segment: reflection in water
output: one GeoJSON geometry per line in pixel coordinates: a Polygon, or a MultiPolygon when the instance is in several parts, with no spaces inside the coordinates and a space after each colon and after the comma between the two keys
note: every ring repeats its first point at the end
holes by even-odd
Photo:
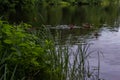
{"type": "Polygon", "coordinates": [[[44,21],[45,24],[50,25],[68,25],[70,24],[79,25],[79,26],[85,23],[93,24],[94,26],[99,27],[103,24],[113,25],[116,20],[118,16],[118,7],[116,6],[111,6],[107,7],[107,11],[106,8],[99,6],[83,6],[79,7],[77,6],[73,6],[62,8],[58,6],[54,7],[43,7],[42,11],[40,7],[39,9],[39,13],[43,16],[44,20],[41,21],[44,21]]]}
{"type": "MultiPolygon", "coordinates": [[[[53,16],[58,19],[55,22],[54,23],[54,18],[48,19],[46,24],[53,25],[54,27],[58,27],[56,24],[61,26],[63,28],[69,28],[67,27],[72,26],[71,28],[72,29],[51,29],[51,31],[55,37],[56,42],[58,39],[59,38],[59,40],[63,46],[64,45],[69,44],[74,46],[80,43],[84,43],[83,42],[92,44],[91,45],[90,50],[93,51],[101,51],[105,57],[101,56],[101,66],[100,64],[101,70],[101,77],[102,77],[107,80],[119,80],[120,72],[120,52],[120,32],[119,27],[120,21],[118,13],[118,8],[112,7],[105,8],[99,7],[92,7],[88,6],[86,7],[82,6],[84,7],[74,7],[59,9],[60,11],[61,9],[60,13],[58,12],[55,13],[56,9],[52,9],[54,12],[51,14],[59,15],[56,17],[57,16],[53,16]],[[92,24],[92,28],[88,28],[88,26],[87,24],[92,24]],[[81,28],[75,28],[74,29],[73,25],[80,27],[81,28]],[[60,33],[59,37],[57,34],[60,33]],[[62,26],[65,25],[66,25],[66,27],[62,26]],[[59,20],[58,17],[59,16],[60,19],[59,20]],[[87,25],[87,29],[86,26],[86,24],[87,25]],[[70,24],[74,24],[72,25],[70,24]],[[111,9],[108,9],[109,8],[111,9]],[[57,14],[58,13],[60,14],[57,14]]],[[[92,57],[90,60],[90,61],[93,66],[97,66],[98,60],[97,54],[95,53],[93,53],[92,57]]],[[[74,49],[76,48],[75,46],[74,49]]]]}
{"type": "MultiPolygon", "coordinates": [[[[102,29],[101,35],[98,40],[92,41],[90,41],[90,43],[94,43],[94,45],[91,45],[91,49],[98,50],[102,51],[104,55],[104,57],[101,57],[101,70],[102,72],[101,77],[102,75],[105,79],[110,80],[118,80],[120,79],[119,75],[120,77],[120,59],[119,61],[120,57],[120,40],[119,42],[120,38],[120,31],[119,27],[117,33],[116,31],[112,31],[112,33],[110,29],[103,28],[105,29],[102,29]]],[[[96,59],[95,54],[94,55],[93,54],[94,58],[91,59],[97,60],[97,57],[96,59]]],[[[94,65],[95,65],[95,63],[91,63],[94,65]]]]}

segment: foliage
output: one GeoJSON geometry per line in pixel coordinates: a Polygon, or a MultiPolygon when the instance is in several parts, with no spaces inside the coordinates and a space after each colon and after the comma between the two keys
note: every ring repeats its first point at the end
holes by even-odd
{"type": "MultiPolygon", "coordinates": [[[[87,46],[88,45],[85,46],[80,44],[75,52],[72,51],[70,45],[63,46],[61,45],[55,45],[51,33],[50,35],[50,31],[43,26],[41,29],[35,29],[30,26],[30,25],[23,23],[22,23],[19,25],[11,25],[6,22],[2,21],[0,21],[0,31],[1,29],[0,36],[0,40],[1,38],[0,45],[0,76],[1,80],[69,80],[84,80],[91,79],[98,80],[98,77],[96,77],[95,71],[89,72],[91,71],[90,68],[88,58],[91,53],[87,53],[89,45],[87,46]]],[[[59,44],[59,40],[57,43],[59,44]]]]}
{"type": "MultiPolygon", "coordinates": [[[[0,21],[1,35],[0,34],[1,38],[1,46],[0,51],[1,49],[0,53],[1,51],[0,57],[3,57],[3,62],[0,63],[1,67],[7,64],[8,65],[2,68],[6,68],[10,71],[9,74],[14,70],[15,65],[18,65],[17,68],[15,76],[15,80],[20,79],[24,77],[27,77],[24,79],[32,78],[38,70],[41,74],[44,74],[44,72],[47,76],[47,69],[48,71],[46,62],[45,58],[46,54],[45,48],[46,50],[48,49],[40,46],[42,45],[36,44],[36,40],[39,38],[37,37],[33,34],[28,33],[27,30],[27,29],[31,26],[23,23],[19,24],[21,25],[15,26],[15,25],[13,26],[6,23],[7,22],[0,21]],[[4,56],[5,54],[5,58],[4,56]]],[[[7,75],[7,80],[10,78],[8,74],[7,73],[8,77],[7,75]]],[[[1,77],[3,73],[0,71],[1,77]]],[[[52,45],[50,44],[45,44],[47,45],[52,45]]],[[[47,47],[45,45],[43,46],[47,47]]],[[[40,77],[42,77],[41,75],[40,77]]]]}
{"type": "Polygon", "coordinates": [[[34,5],[35,1],[36,0],[0,0],[0,7],[1,11],[6,11],[10,9],[20,10],[25,9],[27,9],[25,8],[29,9],[34,5]]]}
{"type": "Polygon", "coordinates": [[[17,11],[24,9],[22,10],[26,9],[30,9],[30,8],[35,6],[37,4],[47,4],[45,3],[52,5],[60,4],[63,5],[60,3],[63,3],[64,6],[64,3],[63,2],[66,2],[67,4],[71,3],[71,4],[76,3],[80,4],[78,3],[85,4],[83,3],[87,4],[85,3],[94,4],[102,4],[100,3],[104,4],[111,3],[115,3],[119,1],[117,0],[112,1],[114,0],[0,0],[0,7],[1,11],[6,11],[10,9],[12,9],[19,10],[17,11]]]}
{"type": "MultiPolygon", "coordinates": [[[[38,2],[42,4],[43,3],[48,3],[49,4],[50,2],[50,5],[54,5],[58,4],[62,2],[66,2],[67,4],[71,4],[84,5],[98,5],[110,3],[111,4],[112,2],[112,4],[116,2],[117,1],[119,0],[38,0],[38,2]]],[[[61,5],[62,5],[62,4],[61,3],[61,5]]],[[[63,3],[63,5],[64,5],[64,4],[63,3]]]]}

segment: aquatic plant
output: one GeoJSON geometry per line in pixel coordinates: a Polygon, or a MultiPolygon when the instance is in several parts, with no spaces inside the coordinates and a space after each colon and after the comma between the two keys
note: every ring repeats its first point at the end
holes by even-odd
{"type": "MultiPolygon", "coordinates": [[[[42,27],[44,27],[42,31],[45,33],[42,33],[40,29],[37,29],[36,33],[40,38],[40,39],[47,40],[45,39],[50,40],[54,41],[53,42],[49,41],[46,41],[48,45],[49,44],[53,44],[49,46],[46,47],[48,47],[48,51],[47,53],[49,56],[50,57],[48,61],[49,61],[50,64],[51,62],[51,69],[50,74],[52,71],[52,74],[50,76],[50,80],[55,80],[53,79],[62,80],[96,80],[100,79],[99,74],[100,65],[98,62],[98,65],[96,69],[90,67],[92,66],[89,63],[89,58],[93,52],[94,51],[90,52],[89,51],[90,44],[86,43],[82,43],[75,46],[77,46],[77,49],[73,49],[72,45],[68,43],[69,44],[61,44],[61,34],[59,33],[56,34],[56,40],[54,40],[52,35],[50,34],[50,30],[48,29],[44,26],[42,27]],[[41,36],[43,37],[41,38],[41,36]],[[45,36],[43,36],[42,35],[43,35],[45,36]]],[[[40,42],[39,40],[38,42],[40,42]]],[[[99,59],[98,61],[100,61],[99,59]]]]}

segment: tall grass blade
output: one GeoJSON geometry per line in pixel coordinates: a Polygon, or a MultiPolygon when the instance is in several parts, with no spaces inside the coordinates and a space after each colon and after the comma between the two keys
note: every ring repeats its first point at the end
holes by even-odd
{"type": "Polygon", "coordinates": [[[17,65],[16,65],[13,72],[11,77],[10,80],[14,80],[15,74],[17,67],[17,65]]]}
{"type": "Polygon", "coordinates": [[[4,75],[4,80],[7,80],[7,64],[5,64],[4,75]]]}

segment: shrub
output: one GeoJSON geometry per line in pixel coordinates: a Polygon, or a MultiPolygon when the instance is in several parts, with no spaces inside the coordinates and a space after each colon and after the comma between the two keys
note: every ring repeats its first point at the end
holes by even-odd
{"type": "MultiPolygon", "coordinates": [[[[38,71],[39,73],[41,78],[41,80],[42,80],[44,76],[41,76],[42,75],[47,75],[47,70],[48,72],[47,65],[49,65],[45,62],[47,62],[46,55],[46,51],[47,49],[42,46],[41,48],[41,45],[36,42],[38,38],[39,37],[36,37],[33,33],[32,35],[29,31],[28,33],[28,28],[32,27],[31,26],[27,24],[23,23],[20,23],[22,24],[16,26],[14,25],[9,25],[8,23],[1,21],[0,22],[0,30],[1,30],[0,34],[1,42],[0,41],[1,46],[0,51],[1,49],[0,57],[1,57],[5,54],[6,54],[4,58],[4,62],[2,63],[0,63],[1,66],[0,67],[2,67],[2,65],[6,65],[7,63],[7,68],[9,72],[9,75],[7,74],[8,75],[7,78],[9,80],[9,79],[12,74],[11,74],[15,67],[17,65],[16,73],[15,76],[15,80],[20,79],[24,77],[25,77],[25,80],[31,78],[30,80],[32,80],[35,75],[36,73],[36,76],[38,71]]],[[[1,77],[2,75],[3,73],[4,75],[4,71],[0,71],[1,77]]],[[[52,45],[50,44],[45,44],[47,45],[52,45]]],[[[47,47],[45,45],[43,46],[47,47]]]]}

